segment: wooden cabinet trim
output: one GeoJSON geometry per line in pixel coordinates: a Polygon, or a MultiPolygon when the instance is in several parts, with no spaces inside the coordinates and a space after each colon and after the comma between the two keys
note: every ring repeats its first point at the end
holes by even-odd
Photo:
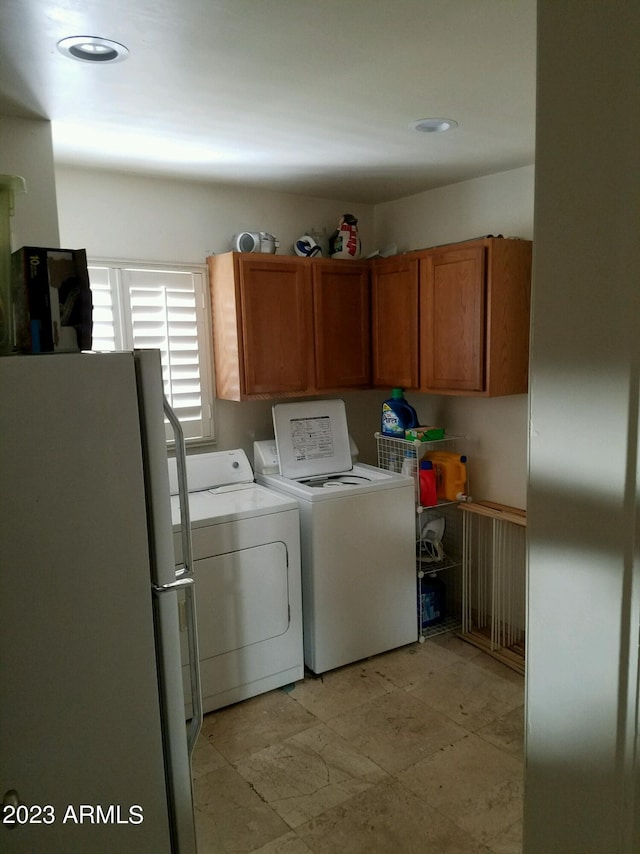
{"type": "Polygon", "coordinates": [[[240,400],[244,392],[241,381],[243,372],[242,355],[242,338],[238,315],[239,301],[233,254],[229,253],[224,255],[207,257],[207,263],[209,274],[210,302],[211,306],[216,396],[232,400],[240,400]],[[212,286],[215,277],[216,287],[212,286]]]}

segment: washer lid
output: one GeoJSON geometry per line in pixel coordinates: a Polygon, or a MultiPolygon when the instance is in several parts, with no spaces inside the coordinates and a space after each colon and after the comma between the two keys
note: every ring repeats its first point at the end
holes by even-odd
{"type": "Polygon", "coordinates": [[[278,404],[273,406],[273,422],[281,475],[292,480],[300,480],[312,477],[350,471],[352,467],[352,461],[344,401],[340,399],[278,404]]]}

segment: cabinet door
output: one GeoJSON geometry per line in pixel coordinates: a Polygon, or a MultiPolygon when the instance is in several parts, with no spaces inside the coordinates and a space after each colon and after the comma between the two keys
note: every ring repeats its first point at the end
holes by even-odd
{"type": "Polygon", "coordinates": [[[427,391],[462,391],[481,392],[484,387],[486,249],[483,245],[470,248],[448,250],[430,253],[421,263],[420,302],[421,326],[421,388],[427,391]]]}
{"type": "Polygon", "coordinates": [[[311,279],[309,266],[293,258],[275,259],[271,256],[248,255],[238,257],[238,274],[240,293],[244,388],[245,394],[269,394],[281,392],[306,392],[312,383],[313,364],[311,279]]]}
{"type": "Polygon", "coordinates": [[[366,387],[371,383],[370,354],[370,293],[368,268],[364,265],[356,265],[351,262],[313,261],[313,284],[316,380],[315,385],[318,390],[330,389],[366,387]]]}
{"type": "Polygon", "coordinates": [[[418,363],[418,262],[417,258],[395,257],[374,262],[372,274],[372,327],[373,383],[376,387],[419,388],[418,363]]]}
{"type": "Polygon", "coordinates": [[[485,348],[485,394],[498,395],[526,393],[528,386],[532,245],[530,241],[514,239],[496,239],[489,242],[487,265],[487,338],[485,348]]]}

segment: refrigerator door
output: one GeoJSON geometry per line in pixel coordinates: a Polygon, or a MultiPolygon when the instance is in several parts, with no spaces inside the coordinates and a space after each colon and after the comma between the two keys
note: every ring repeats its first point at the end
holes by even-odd
{"type": "Polygon", "coordinates": [[[161,707],[165,744],[165,758],[170,798],[170,817],[175,850],[181,853],[195,851],[195,836],[190,758],[202,724],[202,707],[196,625],[196,610],[186,474],[186,457],[181,426],[164,397],[160,353],[156,350],[140,350],[134,352],[136,368],[144,463],[152,585],[155,593],[154,602],[161,707]],[[178,462],[183,551],[183,567],[176,572],[174,553],[168,465],[163,413],[167,416],[176,436],[176,458],[178,462]],[[187,608],[190,658],[191,706],[193,712],[186,734],[181,653],[178,639],[180,635],[177,599],[178,589],[183,589],[187,608]]]}
{"type": "MultiPolygon", "coordinates": [[[[176,829],[172,801],[177,795],[185,812],[191,813],[184,760],[181,780],[173,783],[177,761],[166,752],[162,729],[173,726],[163,711],[160,696],[154,621],[175,628],[175,655],[180,662],[175,605],[168,596],[155,617],[135,363],[132,353],[110,354],[62,354],[0,359],[0,551],[0,794],[16,804],[13,824],[0,824],[0,849],[6,854],[64,852],[68,854],[127,854],[175,852],[184,837],[180,852],[191,852],[188,829],[176,829]]],[[[172,646],[169,630],[158,644],[164,658],[172,646]]],[[[177,728],[185,739],[184,719],[177,728]]]]}

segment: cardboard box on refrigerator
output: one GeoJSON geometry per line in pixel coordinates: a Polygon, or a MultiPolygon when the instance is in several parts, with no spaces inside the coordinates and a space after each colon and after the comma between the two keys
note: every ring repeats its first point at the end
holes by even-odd
{"type": "Polygon", "coordinates": [[[12,254],[12,297],[14,332],[14,351],[21,353],[35,353],[59,351],[77,351],[92,348],[92,303],[85,249],[72,250],[38,247],[23,247],[12,254]]]}

